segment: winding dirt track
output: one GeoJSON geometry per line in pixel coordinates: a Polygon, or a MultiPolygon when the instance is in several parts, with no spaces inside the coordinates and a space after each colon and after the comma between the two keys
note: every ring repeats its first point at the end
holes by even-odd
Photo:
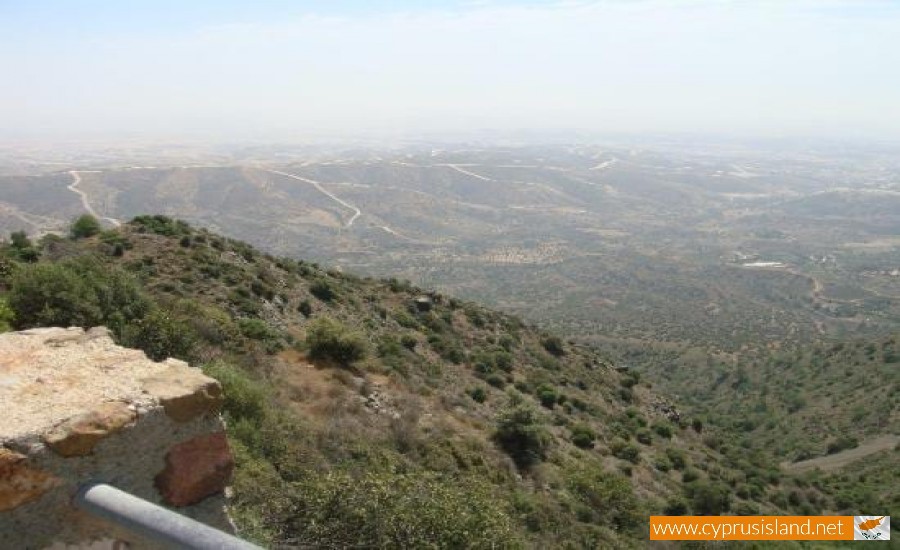
{"type": "Polygon", "coordinates": [[[439,166],[448,167],[459,172],[472,177],[485,181],[494,181],[493,179],[488,177],[477,174],[462,168],[458,165],[452,164],[436,164],[433,166],[439,166]]]}
{"type": "Polygon", "coordinates": [[[308,183],[312,185],[319,191],[344,207],[353,211],[354,213],[347,223],[345,227],[349,228],[362,214],[360,209],[346,202],[324,188],[320,182],[297,175],[275,170],[265,170],[271,173],[287,177],[308,183]]]}
{"type": "MultiPolygon", "coordinates": [[[[84,208],[88,213],[96,218],[107,221],[116,227],[120,226],[122,222],[118,219],[99,215],[91,205],[87,194],[77,187],[81,182],[81,178],[80,174],[88,171],[78,171],[72,170],[68,173],[73,176],[73,182],[66,188],[79,195],[84,208]]],[[[89,171],[91,172],[98,172],[96,171],[89,171]]]]}
{"type": "Polygon", "coordinates": [[[830,455],[815,458],[794,463],[786,463],[782,465],[785,471],[792,473],[800,473],[813,470],[817,468],[823,471],[833,471],[877,452],[891,449],[900,444],[900,436],[894,435],[883,435],[870,440],[856,447],[830,455]]]}

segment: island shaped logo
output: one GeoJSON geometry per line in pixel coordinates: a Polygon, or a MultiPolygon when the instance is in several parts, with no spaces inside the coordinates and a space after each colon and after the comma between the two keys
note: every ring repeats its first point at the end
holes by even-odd
{"type": "Polygon", "coordinates": [[[866,540],[870,541],[879,540],[890,540],[890,516],[854,516],[854,540],[866,540]]]}

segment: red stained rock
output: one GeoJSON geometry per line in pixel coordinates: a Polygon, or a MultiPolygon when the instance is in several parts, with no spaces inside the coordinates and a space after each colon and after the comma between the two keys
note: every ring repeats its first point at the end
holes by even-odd
{"type": "Polygon", "coordinates": [[[0,447],[0,512],[10,510],[30,501],[37,499],[44,493],[59,484],[60,480],[51,474],[28,466],[26,456],[0,447]]]}
{"type": "Polygon", "coordinates": [[[166,455],[166,468],[155,477],[157,488],[166,503],[173,506],[189,506],[223,490],[230,480],[235,465],[224,431],[200,436],[173,446],[166,455]]]}

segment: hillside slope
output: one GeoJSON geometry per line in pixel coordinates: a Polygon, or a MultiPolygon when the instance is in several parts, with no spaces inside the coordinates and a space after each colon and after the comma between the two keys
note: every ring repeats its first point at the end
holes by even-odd
{"type": "Polygon", "coordinates": [[[1,273],[7,307],[0,308],[0,317],[16,328],[44,325],[108,325],[123,344],[142,348],[152,357],[176,356],[191,361],[222,381],[228,395],[226,414],[238,462],[233,506],[243,534],[268,544],[332,546],[547,547],[641,546],[646,540],[647,516],[653,513],[822,513],[833,505],[818,489],[785,478],[765,453],[736,449],[715,450],[719,436],[657,396],[637,374],[619,370],[597,352],[525,325],[517,318],[390,279],[364,279],[301,261],[268,256],[245,244],[160,216],[143,216],[115,230],[103,231],[88,219],[78,220],[69,239],[51,235],[34,244],[20,234],[4,247],[1,273]],[[802,492],[803,499],[787,499],[789,491],[802,492]]]}
{"type": "Polygon", "coordinates": [[[734,449],[763,451],[784,465],[785,472],[795,473],[832,496],[834,509],[850,514],[855,509],[889,509],[900,505],[900,486],[893,482],[900,463],[900,386],[897,374],[900,367],[900,340],[897,335],[835,342],[819,341],[792,349],[769,348],[747,349],[735,354],[716,353],[696,346],[668,346],[651,342],[633,343],[625,347],[609,341],[605,351],[628,362],[645,377],[653,379],[673,395],[679,396],[684,411],[719,429],[715,448],[728,455],[734,449]]]}

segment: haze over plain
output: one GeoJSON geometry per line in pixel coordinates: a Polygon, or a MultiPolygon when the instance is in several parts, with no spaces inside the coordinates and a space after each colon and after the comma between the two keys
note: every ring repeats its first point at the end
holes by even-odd
{"type": "Polygon", "coordinates": [[[629,133],[704,133],[774,137],[793,136],[893,139],[900,137],[900,75],[891,68],[900,49],[900,4],[884,1],[610,1],[590,2],[269,2],[248,6],[238,2],[78,2],[0,2],[0,27],[6,47],[0,52],[0,114],[5,138],[139,137],[144,138],[293,139],[319,135],[537,129],[629,133]]]}

